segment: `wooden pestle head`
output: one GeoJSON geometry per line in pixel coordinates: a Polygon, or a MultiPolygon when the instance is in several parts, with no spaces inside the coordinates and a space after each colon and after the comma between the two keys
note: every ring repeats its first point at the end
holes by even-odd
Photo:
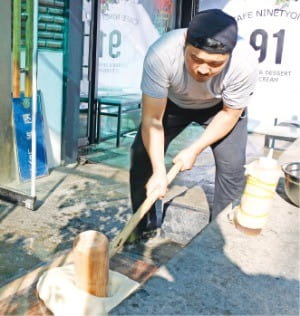
{"type": "Polygon", "coordinates": [[[75,281],[77,287],[93,295],[100,297],[108,297],[108,281],[109,269],[108,246],[109,243],[107,238],[103,233],[91,230],[80,233],[74,241],[73,249],[75,270],[75,281]]]}
{"type": "Polygon", "coordinates": [[[103,234],[97,231],[91,230],[87,231],[86,231],[79,234],[74,241],[73,245],[73,249],[77,249],[81,251],[87,251],[88,249],[92,249],[96,248],[99,251],[107,246],[108,246],[108,241],[107,237],[103,234]]]}

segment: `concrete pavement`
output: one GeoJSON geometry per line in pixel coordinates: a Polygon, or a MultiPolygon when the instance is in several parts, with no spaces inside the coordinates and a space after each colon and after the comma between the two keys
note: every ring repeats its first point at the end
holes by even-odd
{"type": "MultiPolygon", "coordinates": [[[[90,163],[85,163],[74,166],[57,168],[47,177],[38,179],[37,196],[43,203],[37,211],[33,212],[19,206],[0,201],[0,292],[10,281],[23,275],[40,265],[50,261],[63,250],[71,248],[73,240],[78,233],[90,229],[100,230],[111,239],[118,234],[131,215],[129,198],[128,175],[129,151],[127,145],[117,149],[107,143],[87,156],[90,163]]],[[[207,280],[211,268],[201,269],[205,261],[227,267],[230,274],[244,270],[222,250],[228,242],[223,230],[236,231],[226,222],[220,226],[219,222],[213,223],[203,231],[204,241],[197,241],[198,237],[182,251],[182,245],[171,241],[161,241],[146,245],[127,253],[131,256],[160,266],[165,264],[174,257],[174,265],[162,267],[161,272],[167,271],[171,280],[166,283],[165,278],[158,275],[135,295],[127,300],[113,312],[121,314],[151,314],[151,304],[155,307],[147,297],[170,295],[169,299],[156,303],[174,306],[173,310],[164,309],[156,311],[165,314],[171,313],[188,314],[196,313],[199,306],[199,297],[209,296],[216,300],[214,292],[221,293],[225,291],[218,282],[222,282],[222,273],[215,275],[210,284],[207,280]],[[201,266],[192,264],[194,259],[190,254],[200,250],[204,257],[199,262],[201,266]],[[164,293],[153,292],[151,283],[159,281],[164,283],[154,283],[155,292],[160,286],[164,293]],[[212,290],[198,289],[199,282],[212,290]],[[185,257],[191,261],[187,263],[182,261],[185,257]],[[194,275],[194,281],[190,280],[188,275],[194,275]],[[172,281],[172,277],[177,279],[178,283],[172,281]],[[187,267],[186,272],[179,269],[187,267]],[[176,275],[176,271],[183,272],[176,275]],[[212,239],[212,244],[207,243],[212,239]],[[171,292],[167,291],[170,286],[171,292]]],[[[203,189],[207,199],[207,208],[211,205],[213,190],[214,166],[211,153],[208,149],[198,159],[195,166],[201,176],[195,177],[191,171],[182,173],[174,180],[173,189],[182,192],[203,189]]],[[[191,126],[170,146],[166,161],[170,165],[171,158],[185,145],[199,134],[199,127],[191,126]]],[[[263,154],[263,138],[251,135],[247,146],[248,160],[252,160],[263,154]]],[[[294,284],[295,279],[293,275],[288,277],[293,283],[284,283],[284,290],[292,307],[289,311],[295,311],[295,301],[289,298],[291,290],[297,290],[294,284]]],[[[218,309],[208,309],[209,304],[200,303],[200,312],[207,313],[221,312],[221,307],[225,306],[223,311],[235,311],[222,303],[218,309]]],[[[183,200],[179,198],[179,204],[189,206],[191,195],[183,195],[183,200]]],[[[297,252],[294,243],[288,239],[285,245],[297,252]]],[[[17,184],[18,189],[29,190],[30,184],[17,184]]],[[[241,280],[249,280],[247,272],[240,272],[241,280]]],[[[268,276],[264,269],[256,273],[268,276]]],[[[242,300],[233,304],[242,305],[246,303],[242,300]]],[[[272,248],[273,244],[266,243],[265,248],[272,248]]],[[[234,289],[234,279],[228,289],[234,289]]],[[[296,223],[296,217],[292,217],[292,224],[296,223]]],[[[295,255],[290,261],[296,264],[295,255]]],[[[292,233],[291,239],[298,237],[292,233]]],[[[233,243],[229,249],[236,247],[233,243]]],[[[267,258],[271,254],[266,252],[267,258]]],[[[249,242],[245,239],[244,244],[249,242]]],[[[195,257],[197,263],[199,258],[195,257]]],[[[280,224],[280,219],[276,221],[280,224]]]]}

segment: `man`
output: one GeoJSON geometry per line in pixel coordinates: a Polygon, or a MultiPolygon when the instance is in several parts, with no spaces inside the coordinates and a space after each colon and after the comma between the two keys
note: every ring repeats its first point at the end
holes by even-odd
{"type": "MultiPolygon", "coordinates": [[[[213,218],[231,202],[240,197],[245,184],[244,171],[247,128],[246,107],[253,92],[257,76],[257,59],[251,46],[238,37],[236,20],[217,8],[199,12],[192,20],[188,28],[175,30],[165,34],[150,47],[145,58],[141,88],[143,93],[142,100],[142,124],[132,146],[130,178],[132,206],[134,213],[147,196],[157,189],[161,198],[165,195],[167,188],[166,168],[164,162],[164,154],[170,142],[187,126],[192,122],[196,122],[206,127],[204,133],[190,145],[182,150],[172,161],[182,163],[181,171],[191,169],[198,155],[209,146],[213,149],[216,166],[215,188],[213,206],[211,217],[213,218]]],[[[139,234],[157,228],[156,215],[154,206],[140,223],[137,230],[139,234]]]]}

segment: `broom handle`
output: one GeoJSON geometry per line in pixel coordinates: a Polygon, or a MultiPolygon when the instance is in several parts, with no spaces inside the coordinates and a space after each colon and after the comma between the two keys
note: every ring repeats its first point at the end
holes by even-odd
{"type": "Polygon", "coordinates": [[[32,58],[31,67],[31,82],[30,86],[32,93],[31,92],[32,98],[32,129],[31,150],[32,155],[31,176],[31,196],[34,197],[36,196],[36,178],[37,156],[37,131],[36,127],[37,125],[37,114],[38,110],[37,97],[37,65],[38,59],[37,61],[38,53],[38,0],[33,0],[33,5],[31,8],[32,12],[31,16],[32,20],[32,48],[30,48],[31,52],[31,60],[32,58]]]}
{"type": "MultiPolygon", "coordinates": [[[[136,227],[141,220],[159,197],[157,189],[150,194],[133,215],[127,224],[123,229],[114,239],[110,244],[109,249],[109,258],[113,257],[117,251],[121,248],[126,240],[136,227]]],[[[172,167],[167,175],[168,182],[168,186],[172,182],[182,167],[182,163],[175,163],[172,167]]]]}

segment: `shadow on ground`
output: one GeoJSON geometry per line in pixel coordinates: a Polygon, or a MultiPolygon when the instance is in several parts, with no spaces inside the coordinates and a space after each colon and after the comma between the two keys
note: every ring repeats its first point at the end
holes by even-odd
{"type": "MultiPolygon", "coordinates": [[[[109,315],[225,315],[297,315],[299,311],[299,282],[289,276],[272,274],[273,266],[269,274],[265,273],[253,274],[244,272],[240,266],[234,262],[225,254],[224,249],[226,244],[219,226],[215,223],[206,228],[200,237],[195,239],[154,276],[139,290],[113,310],[109,315]]],[[[248,242],[250,250],[254,241],[249,238],[248,242]]],[[[250,256],[250,261],[255,261],[255,252],[252,259],[250,256]]],[[[264,257],[258,260],[264,261],[264,257]]]]}
{"type": "Polygon", "coordinates": [[[0,287],[9,282],[21,276],[31,270],[32,270],[43,262],[30,251],[32,240],[18,237],[14,234],[7,233],[1,237],[0,244],[1,253],[0,251],[0,287]]]}
{"type": "MultiPolygon", "coordinates": [[[[6,232],[0,238],[0,287],[12,280],[18,277],[32,269],[42,262],[38,258],[30,251],[32,240],[21,237],[14,233],[6,232]]],[[[0,203],[0,223],[14,210],[15,206],[9,203],[0,203]]]]}
{"type": "Polygon", "coordinates": [[[56,247],[55,252],[63,250],[72,248],[73,242],[77,235],[82,232],[89,230],[94,230],[99,231],[107,236],[111,240],[117,233],[119,228],[124,225],[124,223],[127,218],[127,213],[129,213],[129,209],[126,209],[126,205],[124,205],[124,215],[122,216],[119,215],[120,209],[121,206],[113,207],[115,206],[108,206],[104,207],[100,210],[87,209],[83,210],[81,215],[69,219],[66,225],[60,228],[60,237],[63,241],[56,247]]]}

